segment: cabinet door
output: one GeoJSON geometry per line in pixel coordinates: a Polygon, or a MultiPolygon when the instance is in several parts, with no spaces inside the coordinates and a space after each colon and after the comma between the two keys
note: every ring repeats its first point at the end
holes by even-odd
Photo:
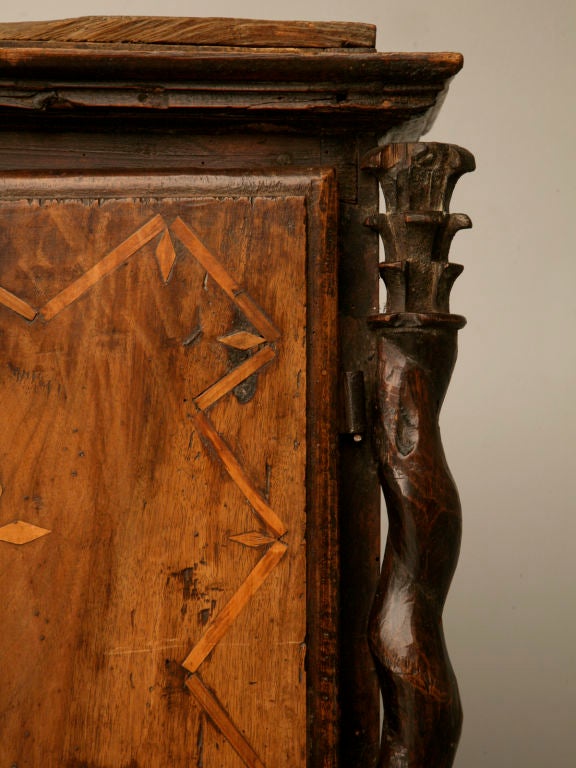
{"type": "Polygon", "coordinates": [[[335,579],[334,366],[335,356],[334,191],[331,173],[313,172],[300,177],[200,176],[195,174],[10,176],[1,181],[0,196],[0,368],[2,442],[0,446],[0,564],[3,588],[0,642],[0,764],[23,768],[191,768],[295,768],[307,766],[307,720],[323,733],[335,733],[335,579]]]}

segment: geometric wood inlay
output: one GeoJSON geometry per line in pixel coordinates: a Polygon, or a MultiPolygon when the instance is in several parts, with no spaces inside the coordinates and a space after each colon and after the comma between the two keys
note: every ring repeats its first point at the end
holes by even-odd
{"type": "Polygon", "coordinates": [[[245,580],[222,610],[211,620],[200,640],[186,659],[182,662],[182,666],[190,672],[195,673],[206,658],[229,629],[251,598],[262,585],[267,577],[280,561],[287,550],[287,546],[277,540],[267,551],[265,555],[261,558],[245,580]]]}
{"type": "Polygon", "coordinates": [[[176,258],[176,254],[174,248],[169,232],[166,230],[159,243],[156,249],[156,255],[164,282],[167,283],[176,258]]]}
{"type": "MultiPolygon", "coordinates": [[[[251,472],[209,417],[207,410],[227,396],[240,384],[276,359],[275,343],[280,337],[280,332],[242,285],[236,281],[214,254],[201,242],[190,227],[178,216],[169,227],[162,215],[156,214],[98,262],[48,300],[43,307],[36,309],[9,291],[0,287],[0,303],[27,319],[48,321],[74,302],[159,235],[154,251],[163,282],[168,283],[176,262],[173,237],[177,236],[181,243],[250,324],[255,332],[241,331],[212,337],[222,344],[249,354],[247,358],[188,400],[191,413],[186,413],[204,444],[207,456],[224,468],[232,482],[245,498],[257,522],[253,531],[249,526],[236,535],[227,535],[228,539],[252,550],[253,555],[246,551],[241,557],[260,557],[221,607],[214,600],[211,614],[202,619],[202,632],[183,661],[178,661],[182,674],[188,674],[185,684],[212,724],[225,738],[247,768],[265,768],[265,764],[251,745],[244,729],[237,726],[223,701],[226,696],[223,681],[213,680],[213,668],[205,668],[207,683],[200,677],[201,667],[209,659],[213,662],[216,647],[237,622],[239,617],[289,550],[287,544],[279,539],[287,533],[287,527],[270,504],[268,497],[254,482],[251,472]],[[222,701],[212,686],[223,695],[222,701]]],[[[19,520],[0,528],[0,540],[22,545],[52,532],[19,520]]],[[[137,644],[129,653],[144,653],[137,644]]],[[[215,408],[216,420],[220,412],[215,408]]],[[[284,610],[279,601],[278,610],[284,610]]]]}
{"type": "Polygon", "coordinates": [[[261,337],[244,331],[240,331],[229,335],[217,337],[219,342],[230,347],[242,350],[248,350],[265,342],[265,339],[261,337]]]}
{"type": "Polygon", "coordinates": [[[216,258],[206,247],[180,217],[177,217],[170,228],[187,247],[195,258],[199,261],[209,274],[235,303],[266,340],[274,342],[280,335],[279,331],[243,288],[229,275],[216,258]]]}
{"type": "MultiPolygon", "coordinates": [[[[227,603],[209,622],[202,636],[181,665],[193,675],[185,682],[188,688],[248,768],[265,768],[264,764],[217,699],[197,675],[197,671],[231,627],[242,611],[286,553],[287,544],[261,532],[251,532],[230,538],[247,546],[255,548],[271,543],[265,553],[227,603]]],[[[239,461],[204,411],[235,388],[239,384],[275,358],[275,350],[269,346],[265,346],[194,398],[197,410],[192,416],[196,428],[209,442],[231,478],[250,504],[254,513],[274,537],[283,536],[288,530],[262,495],[255,487],[239,461]]],[[[242,332],[217,339],[221,342],[240,349],[249,349],[264,342],[277,340],[280,334],[261,309],[181,219],[177,218],[171,228],[213,279],[240,309],[262,336],[242,332]]]]}
{"type": "Polygon", "coordinates": [[[54,297],[42,308],[41,313],[44,320],[50,320],[63,309],[87,291],[102,278],[112,272],[164,229],[165,223],[160,215],[156,215],[78,279],[54,297]]]}
{"type": "Polygon", "coordinates": [[[16,296],[4,288],[0,287],[0,303],[19,314],[26,319],[31,321],[35,319],[37,313],[35,309],[31,307],[28,303],[16,296]]]}
{"type": "Polygon", "coordinates": [[[245,361],[208,388],[201,394],[194,399],[196,404],[202,411],[208,408],[243,381],[252,375],[267,363],[274,359],[275,353],[270,347],[266,346],[245,361]]]}
{"type": "Polygon", "coordinates": [[[0,541],[20,545],[25,544],[51,533],[51,531],[20,520],[19,520],[0,527],[0,541]]]}
{"type": "Polygon", "coordinates": [[[236,484],[253,508],[254,512],[269,531],[279,537],[286,533],[286,527],[273,510],[262,495],[254,486],[240,463],[230,448],[217,431],[207,416],[201,411],[192,414],[192,418],[197,429],[211,444],[230,477],[236,484]]]}
{"type": "MultiPolygon", "coordinates": [[[[112,272],[166,228],[165,223],[161,215],[156,215],[109,253],[96,264],[46,303],[40,311],[42,320],[48,321],[85,293],[104,277],[112,272]]],[[[0,287],[0,303],[19,314],[26,319],[32,321],[37,317],[38,311],[3,287],[0,287]]],[[[167,231],[162,243],[167,237],[169,242],[162,250],[162,255],[157,255],[165,283],[168,278],[175,256],[170,263],[170,249],[174,250],[167,231]]]]}
{"type": "Polygon", "coordinates": [[[252,548],[257,548],[268,545],[274,542],[275,539],[266,535],[259,531],[252,531],[236,535],[230,536],[230,540],[252,548]]]}
{"type": "Polygon", "coordinates": [[[216,697],[207,687],[196,673],[186,680],[186,685],[196,700],[206,712],[212,721],[224,736],[248,768],[266,768],[257,754],[231,719],[228,713],[216,697]]]}

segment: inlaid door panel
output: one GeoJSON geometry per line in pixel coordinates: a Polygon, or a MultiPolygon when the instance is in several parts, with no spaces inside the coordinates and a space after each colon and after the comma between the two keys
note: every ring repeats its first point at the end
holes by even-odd
{"type": "Polygon", "coordinates": [[[191,174],[13,177],[2,182],[0,209],[0,368],[2,441],[0,445],[0,565],[3,587],[1,615],[0,764],[22,768],[161,768],[305,767],[310,701],[306,672],[308,623],[306,527],[319,521],[306,490],[311,377],[320,378],[322,365],[310,342],[309,273],[321,268],[330,218],[312,206],[312,191],[330,186],[326,175],[312,173],[305,178],[198,177],[191,174]]]}

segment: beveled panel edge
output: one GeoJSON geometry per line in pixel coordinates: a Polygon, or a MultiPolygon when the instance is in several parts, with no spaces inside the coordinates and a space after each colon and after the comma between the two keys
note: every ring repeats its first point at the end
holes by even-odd
{"type": "Polygon", "coordinates": [[[56,199],[62,196],[70,196],[80,199],[118,199],[138,197],[154,200],[169,197],[203,198],[259,195],[273,197],[289,194],[302,196],[307,194],[312,183],[330,174],[331,170],[320,166],[303,169],[279,169],[268,172],[237,169],[206,173],[204,169],[157,170],[144,173],[137,171],[91,171],[85,168],[82,173],[57,171],[36,173],[29,171],[5,171],[0,174],[0,200],[33,199],[56,199]]]}

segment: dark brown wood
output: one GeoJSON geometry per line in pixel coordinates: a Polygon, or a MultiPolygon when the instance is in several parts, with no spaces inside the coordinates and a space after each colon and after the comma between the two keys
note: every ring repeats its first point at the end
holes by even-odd
{"type": "MultiPolygon", "coordinates": [[[[370,438],[355,442],[353,435],[343,434],[340,441],[340,472],[341,492],[340,509],[341,657],[344,661],[340,669],[341,735],[341,765],[346,768],[364,768],[375,765],[378,755],[380,731],[379,705],[380,699],[373,660],[368,647],[367,628],[370,610],[379,575],[380,545],[380,495],[376,464],[370,438]]],[[[357,201],[344,201],[341,206],[341,249],[339,269],[339,311],[341,346],[341,376],[347,371],[362,371],[364,375],[366,407],[369,429],[372,425],[375,399],[376,363],[376,341],[365,320],[378,311],[378,272],[379,248],[377,234],[363,225],[366,217],[376,214],[378,206],[378,186],[375,178],[361,169],[362,158],[375,143],[375,137],[369,134],[359,138],[355,146],[357,173],[357,201]]]]}
{"type": "Polygon", "coordinates": [[[321,616],[322,630],[308,635],[308,658],[317,660],[307,665],[308,691],[307,765],[322,768],[337,768],[339,761],[338,749],[340,728],[338,695],[339,651],[339,590],[338,479],[337,376],[339,354],[337,312],[337,234],[338,204],[335,174],[331,173],[326,176],[324,185],[317,185],[312,192],[311,209],[319,211],[324,227],[309,227],[309,244],[312,252],[323,253],[323,259],[309,262],[308,277],[308,318],[313,329],[308,338],[309,374],[307,378],[307,403],[315,403],[315,414],[308,419],[307,450],[307,574],[306,591],[309,616],[321,616]],[[324,362],[320,367],[311,365],[313,360],[324,362]]]}
{"type": "MultiPolygon", "coordinates": [[[[164,658],[162,714],[154,691],[148,691],[153,714],[139,715],[147,691],[131,694],[110,674],[110,719],[128,714],[139,743],[170,744],[170,765],[178,766],[185,733],[188,765],[267,768],[366,768],[377,764],[379,749],[377,664],[368,648],[367,624],[379,575],[379,491],[376,460],[370,438],[378,399],[378,339],[365,320],[378,312],[378,181],[361,164],[366,152],[390,131],[402,140],[415,139],[430,125],[463,58],[458,54],[380,54],[373,51],[373,27],[360,25],[106,17],[0,26],[0,136],[0,207],[33,206],[36,215],[22,231],[18,260],[5,240],[0,261],[0,312],[24,332],[3,334],[5,357],[39,328],[67,327],[58,355],[62,368],[105,366],[103,327],[83,344],[71,341],[94,323],[101,295],[106,319],[119,311],[127,328],[139,329],[135,345],[152,343],[144,321],[159,329],[170,314],[163,303],[176,286],[186,308],[195,294],[212,303],[210,328],[194,313],[168,337],[144,365],[170,379],[161,424],[153,407],[146,426],[149,450],[174,450],[174,466],[189,453],[177,423],[178,392],[188,401],[184,427],[193,432],[208,486],[217,475],[222,486],[204,506],[220,508],[235,493],[253,524],[226,530],[226,542],[206,565],[185,560],[171,568],[159,621],[169,614],[174,591],[190,606],[203,599],[190,640],[164,658]],[[201,569],[217,569],[231,551],[242,553],[237,585],[209,603],[198,579],[201,569]],[[163,354],[202,357],[209,341],[219,348],[219,377],[198,379],[206,368],[165,367],[163,354]],[[90,209],[109,211],[115,204],[122,213],[105,227],[81,225],[90,209]],[[261,434],[237,417],[260,404],[267,397],[261,434]],[[209,200],[200,229],[177,207],[209,200]],[[283,588],[291,593],[270,632],[265,617],[283,588]],[[270,683],[263,694],[271,650],[282,627],[286,628],[270,683]],[[285,402],[273,383],[281,365],[287,391],[295,401],[285,402]],[[351,381],[348,428],[339,390],[344,392],[351,381]],[[286,721],[280,724],[266,710],[284,706],[286,721]],[[260,240],[260,267],[256,265],[250,232],[260,240]],[[267,444],[271,424],[275,426],[280,447],[267,444]],[[252,668],[259,661],[248,690],[242,671],[252,668]],[[304,294],[306,329],[297,330],[304,294]],[[66,319],[85,304],[90,309],[73,322],[66,319]],[[287,481],[281,493],[277,478],[281,464],[287,481]],[[283,299],[286,280],[298,298],[283,299]],[[63,260],[60,279],[49,255],[63,260]],[[130,215],[120,201],[139,201],[130,215]],[[290,414],[306,433],[287,427],[290,414]],[[123,287],[115,307],[112,285],[123,287]],[[301,513],[303,492],[306,532],[304,541],[301,513]],[[101,258],[85,259],[94,247],[101,258]],[[64,215],[77,204],[78,217],[64,215]],[[256,637],[256,656],[247,649],[256,637]],[[23,247],[33,234],[35,248],[23,247]]],[[[56,744],[47,733],[67,695],[73,695],[66,749],[83,726],[84,690],[94,697],[94,722],[106,698],[82,662],[67,676],[75,654],[63,655],[50,635],[52,666],[44,681],[58,706],[47,714],[41,737],[27,737],[17,748],[49,768],[45,753],[56,744]]],[[[32,546],[47,552],[59,531],[32,495],[27,502],[30,514],[0,518],[0,545],[22,552],[20,578],[25,580],[32,546]]],[[[53,762],[71,768],[120,768],[132,760],[138,768],[166,763],[165,756],[112,754],[119,742],[96,732],[92,722],[78,754],[53,762]]],[[[68,604],[89,601],[73,618],[88,627],[103,580],[84,590],[87,563],[81,558],[68,604]]],[[[128,378],[107,387],[137,426],[141,385],[128,378]]],[[[47,397],[45,380],[31,364],[5,374],[10,384],[47,397]]],[[[118,516],[111,511],[96,547],[106,569],[118,516]]],[[[386,321],[418,327],[435,322],[434,313],[409,312],[411,304],[386,321]]],[[[185,545],[167,511],[166,530],[176,557],[185,545]]],[[[113,457],[122,472],[121,428],[112,428],[113,457]]],[[[442,253],[448,244],[462,218],[443,229],[442,253]]],[[[94,637],[82,631],[82,648],[89,656],[96,648],[94,637]]],[[[150,560],[135,528],[129,546],[150,560]]],[[[160,477],[142,477],[139,488],[153,492],[160,477]]],[[[151,534],[155,564],[167,556],[151,534]]],[[[86,385],[92,394],[102,391],[97,376],[86,385]]],[[[34,348],[25,341],[25,362],[33,363],[34,348]]],[[[114,348],[108,382],[122,353],[114,348]]],[[[45,479],[46,470],[36,461],[35,479],[45,479]]],[[[104,478],[97,493],[115,494],[104,478]]],[[[31,703],[35,694],[31,676],[25,693],[31,703]]],[[[437,295],[436,315],[445,303],[446,293],[437,295]]],[[[7,484],[0,508],[15,491],[7,484]]],[[[67,631],[59,619],[58,636],[64,643],[67,631]]],[[[22,441],[32,421],[22,417],[22,441]]],[[[0,753],[6,748],[0,713],[0,753]]],[[[79,500],[86,506],[94,495],[88,490],[79,500]]],[[[109,603],[121,610],[113,588],[109,603]]],[[[151,589],[150,605],[162,599],[151,589]]],[[[206,513],[201,534],[209,537],[206,513]]],[[[180,476],[169,493],[188,480],[180,476]]]]}
{"type": "Polygon", "coordinates": [[[104,115],[107,120],[116,112],[139,123],[159,112],[165,122],[167,112],[175,118],[226,120],[228,126],[238,119],[253,125],[257,122],[315,121],[317,125],[329,126],[332,117],[337,114],[339,125],[383,133],[394,127],[413,124],[413,135],[417,136],[434,119],[449,80],[462,67],[462,56],[456,53],[377,53],[369,49],[360,52],[295,50],[289,51],[196,49],[192,47],[172,48],[168,46],[125,48],[105,43],[94,47],[6,42],[0,49],[0,111],[9,116],[15,111],[38,112],[68,121],[73,115],[104,115]]]}
{"type": "Polygon", "coordinates": [[[458,229],[470,226],[468,217],[447,212],[454,185],[461,174],[475,168],[471,153],[455,146],[423,143],[387,146],[370,154],[363,165],[380,178],[388,212],[372,220],[383,236],[387,258],[380,268],[387,287],[386,313],[370,320],[378,338],[378,412],[375,441],[381,483],[388,511],[389,529],[379,586],[373,606],[369,630],[370,643],[377,665],[384,704],[384,723],[379,768],[448,768],[452,765],[460,733],[462,713],[456,680],[447,654],[442,627],[442,610],[458,557],[461,532],[461,513],[457,490],[446,463],[437,422],[456,357],[456,334],[465,319],[449,313],[448,298],[452,282],[462,269],[448,263],[449,240],[458,229]]]}
{"type": "Polygon", "coordinates": [[[34,41],[86,43],[136,43],[186,45],[313,48],[374,48],[376,29],[373,25],[347,22],[270,21],[249,19],[172,17],[154,16],[89,16],[55,21],[0,23],[0,41],[34,41]]]}

